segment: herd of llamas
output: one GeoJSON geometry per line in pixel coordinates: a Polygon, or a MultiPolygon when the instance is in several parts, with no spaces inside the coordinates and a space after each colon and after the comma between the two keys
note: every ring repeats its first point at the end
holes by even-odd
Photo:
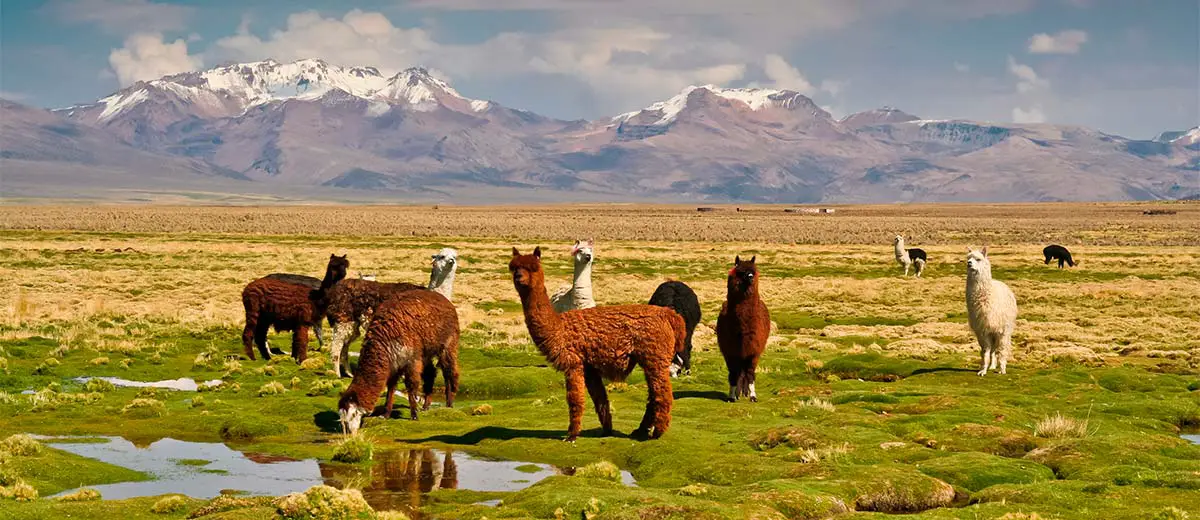
{"type": "MultiPolygon", "coordinates": [[[[345,433],[356,434],[364,418],[374,414],[379,395],[387,389],[383,415],[390,417],[398,384],[402,378],[412,420],[418,418],[418,409],[428,410],[438,370],[444,375],[446,406],[452,407],[459,382],[458,356],[459,320],[452,298],[458,259],[455,249],[446,248],[431,256],[431,277],[426,285],[376,282],[373,275],[346,279],[350,264],[346,256],[331,255],[323,278],[276,272],[250,282],[242,292],[246,323],[242,338],[246,357],[255,360],[255,347],[265,360],[273,354],[266,337],[269,330],[292,331],[291,356],[299,363],[307,358],[308,330],[313,329],[321,346],[325,341],[320,322],[328,320],[333,335],[329,341],[334,373],[353,379],[338,401],[339,418],[345,433]],[[349,368],[349,346],[366,328],[356,371],[349,368]]],[[[526,328],[537,349],[566,379],[569,424],[566,439],[574,441],[580,433],[587,391],[606,436],[614,431],[605,381],[624,381],[636,367],[644,371],[648,393],[646,411],[633,437],[657,439],[669,430],[673,400],[671,379],[691,372],[692,336],[702,314],[696,293],[685,282],[670,280],[659,285],[647,303],[597,306],[593,298],[591,276],[595,255],[594,239],[577,240],[570,252],[575,265],[572,285],[548,294],[539,247],[524,255],[514,246],[508,268],[521,303],[526,328]]],[[[760,278],[755,255],[745,261],[738,255],[728,273],[726,297],[716,322],[717,345],[727,367],[730,402],[743,397],[756,403],[755,373],[771,332],[770,312],[759,294],[760,278]]],[[[987,246],[979,250],[968,248],[965,298],[969,325],[980,346],[982,377],[991,369],[1005,375],[1018,309],[1015,295],[1007,285],[993,278],[987,246]]],[[[924,249],[906,249],[903,236],[894,237],[895,257],[907,276],[912,267],[919,278],[929,259],[924,249]]],[[[1057,259],[1059,268],[1078,265],[1064,246],[1050,244],[1043,251],[1045,265],[1057,259]]]]}

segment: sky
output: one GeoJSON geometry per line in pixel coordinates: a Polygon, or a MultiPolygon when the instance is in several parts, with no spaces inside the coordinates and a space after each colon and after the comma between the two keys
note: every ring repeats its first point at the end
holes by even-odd
{"type": "Polygon", "coordinates": [[[791,89],[806,94],[837,117],[889,105],[929,120],[958,118],[1005,123],[1048,123],[1084,126],[1133,138],[1149,139],[1161,132],[1200,125],[1200,3],[1196,0],[628,0],[392,0],[388,1],[244,0],[3,0],[0,4],[0,98],[51,109],[96,100],[136,81],[233,62],[319,58],[340,66],[375,66],[387,75],[412,66],[424,66],[468,96],[563,119],[594,119],[634,110],[669,97],[692,84],[791,89]]]}

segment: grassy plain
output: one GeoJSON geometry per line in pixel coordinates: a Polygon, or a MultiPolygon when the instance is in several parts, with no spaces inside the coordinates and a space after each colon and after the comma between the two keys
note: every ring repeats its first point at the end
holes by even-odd
{"type": "MultiPolygon", "coordinates": [[[[698,214],[693,207],[601,205],[529,208],[331,207],[0,206],[0,409],[0,438],[16,433],[124,436],[140,444],[164,437],[198,441],[232,440],[237,449],[330,461],[337,442],[334,389],[324,369],[302,370],[292,362],[225,361],[241,351],[241,287],[257,276],[276,271],[319,274],[329,253],[348,254],[354,271],[374,273],[380,280],[424,281],[430,253],[447,246],[458,248],[461,263],[454,298],[463,328],[461,388],[456,408],[423,415],[420,421],[369,419],[366,429],[380,450],[425,444],[522,461],[578,466],[609,460],[638,479],[636,489],[588,475],[551,477],[520,492],[495,495],[501,506],[478,505],[479,493],[442,490],[433,493],[420,511],[436,518],[556,518],[662,518],[867,518],[891,512],[918,518],[1179,518],[1200,515],[1200,448],[1178,437],[1200,424],[1200,204],[1115,204],[838,206],[834,215],[786,214],[781,207],[745,207],[698,214]],[[638,371],[624,384],[611,384],[618,436],[600,439],[595,416],[585,416],[585,436],[573,445],[560,441],[567,425],[562,376],[548,367],[529,341],[506,267],[511,247],[543,246],[550,290],[570,282],[570,239],[591,235],[597,238],[596,299],[601,304],[644,302],[667,277],[683,280],[697,290],[705,314],[697,330],[694,374],[677,380],[673,427],[663,439],[641,443],[628,439],[644,408],[645,386],[638,371]],[[757,255],[776,331],[761,364],[759,404],[722,402],[726,377],[712,330],[724,293],[724,275],[735,254],[757,255]],[[978,355],[962,303],[964,245],[991,244],[995,276],[1014,288],[1021,310],[1008,376],[976,377],[978,355]],[[189,377],[237,382],[205,393],[86,388],[70,380],[83,375],[149,380],[189,377]],[[901,278],[889,240],[900,231],[931,255],[924,279],[901,278]],[[1081,266],[1063,271],[1042,264],[1040,249],[1052,241],[1071,247],[1081,266]],[[285,387],[284,393],[258,392],[272,381],[285,387]],[[482,403],[492,406],[488,416],[466,413],[482,403]],[[1173,209],[1173,215],[1143,215],[1147,209],[1173,209]]],[[[45,496],[70,488],[139,477],[110,466],[78,471],[81,459],[47,447],[36,455],[0,454],[0,477],[25,480],[45,496]]],[[[153,498],[95,502],[0,500],[0,518],[184,518],[206,503],[187,499],[175,512],[150,513],[153,498]]],[[[248,500],[244,507],[205,518],[259,518],[276,510],[248,500]]]]}

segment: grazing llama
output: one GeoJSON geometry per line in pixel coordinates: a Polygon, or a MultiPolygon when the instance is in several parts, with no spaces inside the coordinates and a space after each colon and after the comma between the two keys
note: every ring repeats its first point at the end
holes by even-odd
{"type": "Polygon", "coordinates": [[[966,300],[969,324],[980,345],[982,362],[978,375],[984,376],[990,368],[1005,374],[1008,359],[1011,355],[1013,335],[1018,308],[1015,296],[1008,286],[1002,282],[992,279],[991,265],[987,246],[978,252],[968,248],[967,265],[966,300]]]}
{"type": "Polygon", "coordinates": [[[308,329],[323,318],[325,294],[331,287],[345,278],[349,263],[345,256],[330,255],[325,276],[318,288],[314,290],[305,286],[265,277],[254,280],[245,287],[242,294],[246,322],[242,337],[245,353],[250,360],[256,359],[252,345],[256,345],[263,358],[268,361],[271,356],[266,336],[270,328],[275,328],[276,332],[293,331],[292,346],[292,357],[302,363],[307,357],[308,329]]]}
{"type": "Polygon", "coordinates": [[[1053,260],[1057,260],[1059,269],[1063,268],[1065,263],[1071,267],[1075,267],[1076,263],[1073,259],[1071,253],[1064,246],[1053,244],[1043,248],[1044,264],[1048,264],[1053,260]]]}
{"type": "Polygon", "coordinates": [[[349,362],[349,345],[359,337],[362,327],[370,321],[374,309],[390,297],[412,290],[429,289],[440,294],[448,300],[452,298],[454,274],[457,266],[456,253],[453,249],[447,248],[432,256],[430,283],[425,287],[409,283],[380,283],[375,281],[349,279],[335,285],[327,292],[326,313],[333,332],[331,355],[334,372],[343,377],[353,376],[349,362]]]}
{"type": "Polygon", "coordinates": [[[900,235],[896,235],[894,239],[895,256],[897,261],[904,267],[905,271],[904,276],[908,275],[910,266],[915,267],[915,277],[920,277],[924,267],[927,262],[927,256],[925,251],[919,248],[905,249],[904,238],[900,235]]]}
{"type": "Polygon", "coordinates": [[[683,282],[671,280],[659,285],[649,300],[648,304],[671,308],[683,317],[687,331],[684,350],[674,356],[671,368],[671,376],[675,377],[682,373],[690,373],[691,365],[692,341],[694,330],[701,319],[701,308],[695,292],[683,282]]]}
{"type": "Polygon", "coordinates": [[[747,395],[751,402],[757,402],[755,386],[755,373],[759,359],[764,351],[770,332],[770,320],[769,311],[759,295],[759,282],[755,255],[749,261],[742,261],[739,256],[735,257],[734,267],[729,271],[727,282],[727,296],[717,320],[716,327],[718,345],[727,365],[731,402],[737,401],[740,395],[747,395]]]}
{"type": "Polygon", "coordinates": [[[403,377],[412,420],[418,420],[417,402],[418,382],[422,383],[424,399],[422,410],[429,410],[438,367],[442,371],[445,381],[446,407],[452,407],[457,390],[459,374],[457,361],[460,330],[456,309],[445,297],[432,291],[416,290],[397,295],[379,306],[366,334],[357,373],[338,402],[339,418],[345,431],[351,434],[358,432],[363,417],[373,411],[381,391],[386,387],[385,417],[390,416],[399,379],[403,377]]]}
{"type": "MultiPolygon", "coordinates": [[[[268,278],[305,286],[312,290],[318,290],[321,284],[321,279],[311,276],[287,273],[270,273],[264,277],[268,278]]],[[[314,332],[317,339],[318,345],[323,347],[323,336],[321,320],[318,320],[313,327],[314,332]]]]}
{"type": "Polygon", "coordinates": [[[556,312],[563,312],[571,310],[592,308],[596,306],[593,298],[591,276],[594,257],[594,242],[592,238],[584,240],[577,240],[571,250],[574,263],[574,273],[572,285],[561,289],[551,296],[551,301],[556,312]]]}
{"type": "Polygon", "coordinates": [[[559,313],[555,312],[545,289],[540,246],[529,255],[523,255],[514,247],[509,269],[522,304],[527,329],[537,348],[556,369],[565,374],[570,419],[566,440],[573,441],[580,435],[586,390],[591,397],[605,436],[612,433],[612,416],[604,381],[624,381],[637,365],[644,371],[648,389],[648,401],[642,421],[633,436],[659,438],[669,429],[673,399],[669,368],[674,355],[683,350],[687,333],[683,318],[671,309],[641,304],[596,307],[559,313]]]}

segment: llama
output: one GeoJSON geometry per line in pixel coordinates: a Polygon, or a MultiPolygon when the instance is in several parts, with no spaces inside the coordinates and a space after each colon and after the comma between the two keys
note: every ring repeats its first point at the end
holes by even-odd
{"type": "Polygon", "coordinates": [[[748,395],[750,402],[758,402],[755,387],[755,371],[770,334],[770,320],[769,311],[759,295],[759,280],[755,254],[749,261],[742,261],[739,256],[735,256],[734,266],[729,272],[727,280],[727,296],[717,320],[716,327],[718,345],[727,365],[731,402],[736,402],[740,395],[748,395]]]}
{"type": "Polygon", "coordinates": [[[641,304],[595,307],[556,313],[545,289],[540,246],[528,255],[521,255],[514,246],[509,266],[515,288],[520,298],[528,331],[537,348],[555,368],[565,375],[570,420],[566,440],[572,442],[580,435],[586,390],[591,397],[605,436],[612,434],[612,416],[604,380],[624,381],[637,365],[644,371],[648,389],[648,401],[642,421],[633,433],[635,437],[659,438],[669,430],[673,397],[669,368],[674,355],[683,350],[687,333],[684,319],[671,309],[641,304]]]}
{"type": "Polygon", "coordinates": [[[1063,268],[1065,263],[1074,268],[1077,264],[1073,259],[1071,253],[1064,246],[1053,244],[1043,249],[1044,260],[1044,264],[1048,265],[1053,260],[1057,260],[1059,269],[1063,268]]]}
{"type": "MultiPolygon", "coordinates": [[[[322,280],[311,276],[287,273],[270,273],[264,277],[304,286],[312,290],[318,290],[322,280]]],[[[324,347],[321,319],[314,324],[313,329],[319,346],[324,347]]]]}
{"type": "Polygon", "coordinates": [[[670,369],[672,378],[682,373],[690,374],[691,366],[692,340],[694,330],[701,318],[701,311],[698,299],[694,291],[683,282],[670,280],[659,285],[651,297],[648,303],[673,309],[684,319],[687,332],[683,351],[675,355],[670,369]]]}
{"type": "Polygon", "coordinates": [[[900,235],[896,235],[894,239],[895,256],[898,263],[904,267],[905,271],[904,276],[908,276],[910,266],[915,267],[915,277],[920,277],[924,267],[927,262],[927,256],[925,251],[919,248],[905,249],[904,238],[900,235]]]}
{"type": "Polygon", "coordinates": [[[569,310],[592,308],[596,306],[592,294],[591,274],[594,258],[594,242],[592,238],[584,240],[577,240],[571,250],[574,263],[574,275],[572,285],[561,289],[551,296],[551,301],[556,312],[565,312],[569,310]]]}
{"type": "Polygon", "coordinates": [[[416,290],[399,294],[382,303],[375,312],[364,341],[358,372],[338,400],[339,418],[345,431],[353,435],[360,428],[362,418],[373,410],[381,391],[386,386],[387,395],[384,416],[391,416],[398,379],[403,377],[412,420],[418,420],[417,399],[419,381],[423,384],[423,410],[429,410],[438,367],[442,370],[445,381],[446,407],[452,407],[457,390],[459,374],[457,361],[460,330],[456,309],[443,295],[427,290],[416,290]]]}
{"type": "Polygon", "coordinates": [[[250,282],[244,289],[242,295],[246,322],[242,337],[245,353],[249,359],[255,360],[252,344],[256,345],[264,360],[269,360],[271,356],[266,336],[269,329],[273,327],[277,332],[293,331],[292,346],[292,357],[302,363],[307,357],[308,329],[323,318],[325,294],[332,286],[345,278],[349,263],[345,255],[339,257],[331,254],[324,279],[315,291],[305,286],[265,277],[250,282]]]}
{"type": "Polygon", "coordinates": [[[349,345],[359,337],[362,326],[370,321],[373,310],[390,297],[408,291],[426,289],[439,293],[449,301],[452,297],[454,275],[457,265],[455,249],[446,248],[432,256],[432,267],[429,285],[424,287],[409,283],[380,283],[373,280],[345,280],[329,289],[326,304],[326,312],[333,334],[331,357],[334,372],[343,377],[353,376],[349,362],[349,345]]]}
{"type": "Polygon", "coordinates": [[[1005,283],[992,279],[990,259],[988,257],[988,249],[986,245],[981,251],[975,251],[968,247],[967,265],[966,300],[969,324],[980,345],[982,362],[978,375],[984,376],[990,368],[1006,375],[1006,365],[1012,349],[1012,336],[1018,311],[1017,301],[1014,294],[1005,283]]]}

